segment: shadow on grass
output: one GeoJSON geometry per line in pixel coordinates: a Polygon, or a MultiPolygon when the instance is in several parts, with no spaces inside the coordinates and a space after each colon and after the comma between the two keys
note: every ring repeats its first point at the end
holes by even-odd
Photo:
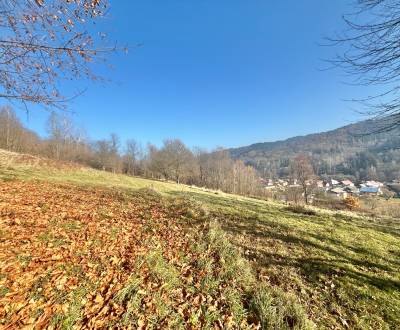
{"type": "Polygon", "coordinates": [[[222,196],[213,196],[192,192],[173,192],[171,195],[192,197],[199,201],[212,206],[212,217],[218,219],[224,230],[235,238],[245,235],[247,242],[247,246],[240,246],[256,257],[259,266],[264,267],[271,265],[289,266],[297,268],[307,281],[315,284],[317,275],[330,274],[337,274],[353,278],[361,286],[367,283],[380,289],[389,291],[394,290],[400,290],[400,281],[395,279],[400,264],[397,258],[395,249],[391,254],[392,258],[381,255],[372,249],[358,245],[356,241],[354,245],[348,244],[344,239],[330,237],[336,221],[342,221],[348,227],[341,230],[357,230],[361,228],[374,230],[378,233],[388,233],[397,238],[397,228],[391,226],[392,222],[388,221],[378,222],[371,222],[367,220],[342,216],[338,217],[326,216],[321,217],[300,215],[289,212],[283,208],[269,206],[261,202],[231,198],[222,196]],[[268,246],[284,243],[285,248],[292,252],[290,257],[268,252],[268,246]],[[300,229],[292,226],[292,222],[297,220],[305,221],[320,226],[318,230],[308,229],[300,229]],[[253,243],[257,241],[262,249],[257,249],[253,243]]]}
{"type": "Polygon", "coordinates": [[[400,238],[400,219],[388,219],[384,218],[374,219],[369,218],[365,219],[361,218],[354,218],[340,214],[336,214],[335,217],[337,219],[345,222],[350,223],[360,228],[371,229],[379,233],[389,234],[397,238],[400,238]]]}

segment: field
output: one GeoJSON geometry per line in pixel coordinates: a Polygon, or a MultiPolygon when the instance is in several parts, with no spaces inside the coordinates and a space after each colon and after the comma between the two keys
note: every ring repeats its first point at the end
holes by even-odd
{"type": "Polygon", "coordinates": [[[67,164],[56,164],[0,152],[0,327],[9,328],[105,328],[109,327],[218,329],[228,328],[300,329],[398,329],[400,324],[400,220],[391,218],[371,218],[353,213],[315,209],[311,212],[290,208],[283,204],[241,197],[188,186],[111,174],[67,164]]]}

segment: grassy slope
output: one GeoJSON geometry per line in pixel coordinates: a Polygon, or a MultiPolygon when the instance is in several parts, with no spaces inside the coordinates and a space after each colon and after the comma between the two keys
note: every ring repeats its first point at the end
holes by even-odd
{"type": "Polygon", "coordinates": [[[80,185],[104,186],[131,189],[151,187],[169,196],[189,198],[203,204],[210,214],[208,218],[217,219],[236,246],[240,247],[256,269],[259,278],[265,280],[268,285],[282,288],[296,295],[318,328],[387,329],[395,329],[400,323],[400,221],[392,219],[370,219],[354,215],[318,210],[316,216],[306,216],[293,213],[287,210],[284,205],[244,198],[221,193],[208,192],[197,188],[117,175],[86,169],[52,169],[12,164],[0,168],[0,176],[3,180],[18,179],[30,180],[35,179],[60,182],[68,182],[80,185]]]}

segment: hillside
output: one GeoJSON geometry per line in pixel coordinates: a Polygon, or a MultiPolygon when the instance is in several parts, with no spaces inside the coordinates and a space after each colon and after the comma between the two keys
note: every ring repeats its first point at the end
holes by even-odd
{"type": "Polygon", "coordinates": [[[319,175],[342,176],[351,177],[355,180],[370,179],[378,179],[384,181],[389,181],[400,177],[400,169],[398,165],[400,161],[400,128],[389,133],[367,134],[376,128],[376,122],[369,120],[350,125],[327,132],[295,137],[283,141],[259,143],[229,150],[231,155],[235,159],[240,159],[257,168],[262,175],[269,178],[274,177],[283,177],[288,174],[289,161],[300,153],[308,154],[312,158],[315,169],[319,175]]]}
{"type": "Polygon", "coordinates": [[[60,329],[106,327],[153,329],[157,328],[186,329],[258,328],[269,329],[395,329],[400,322],[400,225],[398,219],[369,218],[353,213],[314,209],[314,216],[296,213],[284,204],[253,199],[182,185],[115,174],[74,166],[61,166],[31,159],[25,164],[26,156],[1,152],[0,162],[0,327],[11,328],[31,327],[60,329]]]}

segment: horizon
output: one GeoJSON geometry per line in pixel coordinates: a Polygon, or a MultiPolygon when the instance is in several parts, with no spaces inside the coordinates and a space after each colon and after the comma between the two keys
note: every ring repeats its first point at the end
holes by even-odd
{"type": "MultiPolygon", "coordinates": [[[[306,137],[310,135],[320,134],[327,133],[333,131],[352,125],[367,121],[372,119],[362,119],[352,123],[348,123],[341,126],[330,129],[323,131],[319,131],[311,132],[300,135],[295,135],[280,139],[274,140],[261,141],[252,143],[246,145],[232,146],[228,147],[217,145],[213,147],[209,148],[204,147],[200,145],[187,145],[185,141],[179,137],[172,136],[166,137],[161,140],[157,144],[152,141],[142,141],[138,139],[132,138],[137,142],[143,147],[149,144],[152,144],[160,148],[165,140],[177,139],[181,141],[191,149],[200,148],[206,149],[209,153],[210,152],[218,148],[222,148],[226,150],[233,149],[238,149],[255,145],[260,144],[269,143],[284,142],[288,140],[302,137],[306,137]]],[[[97,141],[109,138],[111,134],[115,133],[120,137],[117,132],[111,132],[105,136],[100,136],[97,138],[93,138],[90,136],[90,132],[88,132],[81,127],[74,126],[74,128],[79,130],[83,129],[83,133],[85,133],[85,137],[87,138],[87,142],[91,143],[97,141]]],[[[31,128],[27,124],[26,128],[32,131],[36,134],[42,139],[46,139],[49,138],[47,133],[42,133],[35,130],[31,128]]],[[[121,141],[120,149],[121,153],[125,147],[125,143],[130,139],[128,139],[121,141]]],[[[16,113],[18,117],[21,121],[23,125],[26,125],[25,121],[18,115],[18,111],[14,108],[12,108],[16,113]]]]}
{"type": "MultiPolygon", "coordinates": [[[[201,3],[182,3],[176,0],[165,4],[152,4],[116,3],[112,5],[109,18],[100,24],[118,44],[131,46],[128,54],[112,53],[106,67],[99,65],[99,74],[111,82],[96,82],[74,81],[65,84],[64,89],[69,96],[78,88],[87,88],[86,92],[73,101],[68,108],[76,125],[85,129],[91,140],[106,138],[112,133],[118,134],[122,142],[132,138],[144,144],[150,142],[159,146],[165,138],[179,138],[191,147],[200,146],[209,149],[217,147],[234,148],[258,143],[280,141],[293,137],[329,131],[364,119],[356,111],[357,105],[343,100],[365,95],[361,88],[345,85],[343,73],[336,69],[326,70],[325,59],[331,59],[339,49],[321,46],[325,38],[343,29],[342,15],[353,10],[351,4],[313,1],[295,5],[287,0],[279,3],[256,2],[250,5],[238,1],[214,3],[208,0],[201,3]],[[133,15],[124,15],[127,11],[133,15]]],[[[27,115],[24,109],[15,109],[27,127],[44,137],[47,112],[34,105],[27,115]]]]}

